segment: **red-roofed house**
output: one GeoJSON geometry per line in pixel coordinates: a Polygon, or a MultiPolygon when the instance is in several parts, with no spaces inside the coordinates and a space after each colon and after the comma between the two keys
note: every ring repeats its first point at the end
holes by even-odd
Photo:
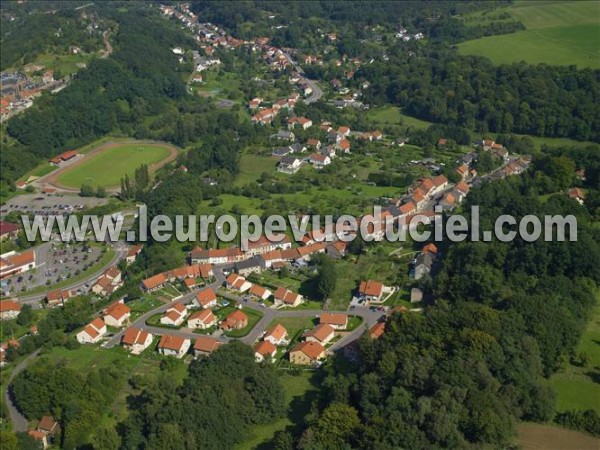
{"type": "Polygon", "coordinates": [[[70,291],[66,290],[55,290],[47,293],[46,296],[46,300],[48,307],[63,306],[66,301],[73,296],[70,291]]]}
{"type": "Polygon", "coordinates": [[[188,328],[195,329],[199,328],[201,329],[205,329],[209,328],[217,323],[217,318],[210,309],[204,309],[206,310],[199,311],[192,314],[187,320],[188,328]]]}
{"type": "Polygon", "coordinates": [[[173,306],[166,310],[165,314],[160,318],[160,323],[164,325],[179,326],[184,320],[187,313],[187,308],[181,303],[175,303],[173,306]]]}
{"type": "Polygon", "coordinates": [[[311,365],[318,364],[319,361],[325,357],[325,349],[319,342],[302,342],[297,345],[289,352],[290,362],[297,365],[311,365]]]}
{"type": "Polygon", "coordinates": [[[49,445],[47,437],[47,433],[35,430],[28,430],[28,435],[32,437],[35,440],[41,443],[43,449],[46,449],[49,445]]]}
{"type": "Polygon", "coordinates": [[[252,287],[252,283],[248,282],[245,278],[237,274],[233,273],[226,278],[225,284],[228,289],[234,290],[241,293],[248,291],[252,287]]]}
{"type": "Polygon", "coordinates": [[[585,198],[585,193],[579,188],[573,188],[568,191],[569,198],[576,200],[576,201],[582,205],[584,204],[585,198]]]}
{"type": "Polygon", "coordinates": [[[226,318],[221,324],[221,328],[225,330],[240,329],[245,328],[248,324],[248,318],[246,314],[239,310],[236,310],[229,314],[226,318]]]}
{"type": "Polygon", "coordinates": [[[190,339],[183,338],[178,336],[168,335],[163,335],[160,340],[158,347],[158,352],[164,355],[169,356],[173,356],[177,358],[182,358],[186,354],[189,349],[191,345],[190,339]]]}
{"type": "Polygon", "coordinates": [[[275,324],[267,330],[265,334],[263,339],[270,342],[274,345],[280,346],[289,344],[287,338],[288,334],[286,329],[280,324],[275,324]]]}
{"type": "Polygon", "coordinates": [[[295,293],[280,286],[274,293],[274,305],[277,307],[285,306],[296,307],[300,305],[303,301],[303,296],[295,293]]]}
{"type": "Polygon", "coordinates": [[[28,250],[21,253],[18,253],[13,251],[3,254],[0,258],[0,279],[3,278],[32,270],[36,267],[36,255],[34,250],[28,250]]]}
{"type": "Polygon", "coordinates": [[[121,301],[118,301],[109,306],[106,311],[104,316],[104,320],[107,325],[114,327],[123,327],[128,321],[130,317],[131,313],[131,309],[127,306],[121,301]]]}
{"type": "Polygon", "coordinates": [[[380,338],[383,334],[385,330],[385,322],[378,322],[370,328],[369,332],[370,336],[372,339],[376,339],[380,338]]]}
{"type": "Polygon", "coordinates": [[[12,239],[16,238],[20,229],[18,225],[8,222],[4,221],[0,221],[0,241],[4,241],[6,239],[12,239]]]}
{"type": "Polygon", "coordinates": [[[368,280],[360,282],[359,291],[359,295],[364,298],[368,302],[381,302],[383,297],[383,291],[384,287],[382,283],[372,280],[368,280]]]}
{"type": "Polygon", "coordinates": [[[261,362],[267,360],[272,360],[275,356],[277,351],[277,347],[269,341],[261,341],[255,345],[255,358],[257,362],[261,362]]]}
{"type": "Polygon", "coordinates": [[[151,292],[159,289],[163,287],[168,281],[164,273],[160,273],[142,281],[141,285],[141,289],[145,292],[151,292]]]}
{"type": "Polygon", "coordinates": [[[331,325],[327,324],[319,324],[311,330],[306,331],[303,335],[304,340],[308,342],[318,342],[324,345],[328,344],[335,336],[335,330],[331,325]]]}
{"type": "Polygon", "coordinates": [[[337,131],[337,133],[345,137],[349,136],[351,131],[350,132],[350,128],[346,126],[340,126],[337,131]]]}
{"type": "Polygon", "coordinates": [[[340,139],[339,143],[335,144],[335,148],[345,153],[349,153],[351,145],[349,140],[345,138],[341,140],[340,139]]]}
{"type": "Polygon", "coordinates": [[[312,154],[311,154],[309,158],[309,162],[314,165],[315,168],[319,169],[331,164],[331,160],[329,156],[316,153],[312,154]]]}
{"type": "Polygon", "coordinates": [[[153,338],[152,334],[144,330],[132,327],[129,327],[123,335],[121,342],[124,348],[130,351],[131,353],[136,355],[141,353],[151,345],[153,338]]]}
{"type": "Polygon", "coordinates": [[[107,331],[106,324],[101,318],[96,318],[91,322],[81,331],[77,333],[76,338],[79,343],[84,344],[90,344],[97,343],[107,331]]]}
{"type": "Polygon", "coordinates": [[[194,354],[196,358],[209,356],[212,353],[217,350],[222,343],[216,339],[212,337],[206,336],[199,336],[196,340],[194,346],[194,354]]]}
{"type": "Polygon", "coordinates": [[[128,266],[129,265],[136,261],[137,256],[141,253],[143,246],[142,244],[138,244],[131,247],[128,252],[125,258],[125,260],[128,266]]]}
{"type": "Polygon", "coordinates": [[[323,324],[327,324],[331,326],[337,330],[343,330],[347,327],[348,321],[348,317],[346,314],[334,313],[321,313],[319,319],[319,323],[323,324]]]}
{"type": "Polygon", "coordinates": [[[258,285],[254,284],[253,285],[249,290],[249,294],[254,297],[261,300],[265,300],[269,298],[269,297],[274,294],[270,290],[258,285]]]}
{"type": "Polygon", "coordinates": [[[9,320],[16,319],[19,314],[21,309],[20,305],[16,299],[10,299],[6,300],[0,301],[0,320],[9,320]]]}
{"type": "Polygon", "coordinates": [[[217,305],[217,298],[216,294],[212,288],[208,287],[200,292],[196,295],[196,299],[198,304],[201,308],[206,309],[214,307],[217,305]]]}

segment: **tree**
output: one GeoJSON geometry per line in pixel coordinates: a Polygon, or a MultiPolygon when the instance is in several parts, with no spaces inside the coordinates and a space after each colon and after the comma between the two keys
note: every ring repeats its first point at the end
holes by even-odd
{"type": "Polygon", "coordinates": [[[335,289],[337,281],[337,275],[334,263],[329,257],[321,256],[317,261],[317,273],[315,280],[316,294],[322,299],[326,299],[335,289]]]}
{"type": "Polygon", "coordinates": [[[94,189],[91,185],[83,184],[82,184],[79,195],[82,197],[92,197],[96,194],[94,189]]]}
{"type": "Polygon", "coordinates": [[[21,308],[21,310],[17,318],[17,323],[21,325],[28,325],[33,319],[33,313],[31,305],[27,304],[24,304],[21,308]]]}

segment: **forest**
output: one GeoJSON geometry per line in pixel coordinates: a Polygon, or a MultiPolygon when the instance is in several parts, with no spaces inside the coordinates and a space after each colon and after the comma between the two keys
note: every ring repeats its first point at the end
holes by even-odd
{"type": "Polygon", "coordinates": [[[185,86],[179,73],[179,66],[170,50],[171,46],[179,45],[189,39],[182,31],[174,27],[151,10],[140,8],[121,14],[114,10],[110,13],[117,15],[120,26],[115,38],[115,51],[111,58],[93,60],[87,68],[79,71],[67,88],[55,95],[45,94],[35,102],[35,106],[8,121],[7,134],[14,139],[14,143],[3,146],[3,162],[0,173],[2,182],[10,184],[28,170],[34,167],[40,160],[48,158],[68,149],[80,147],[112,131],[133,135],[145,118],[157,115],[164,111],[169,103],[185,95],[185,86]]]}
{"type": "MultiPolygon", "coordinates": [[[[561,189],[573,181],[574,160],[586,161],[591,175],[584,184],[589,191],[599,192],[598,171],[600,157],[595,147],[587,150],[563,149],[553,151],[557,155],[541,157],[530,174],[485,185],[471,192],[466,205],[480,205],[484,230],[501,212],[520,218],[527,214],[574,214],[578,220],[578,242],[525,242],[519,239],[510,243],[469,241],[442,245],[443,266],[432,282],[436,305],[421,314],[395,314],[387,323],[383,337],[376,341],[364,337],[360,344],[360,361],[356,365],[334,364],[327,369],[316,411],[307,418],[305,431],[295,443],[299,449],[332,448],[428,448],[435,447],[462,448],[472,445],[508,446],[513,441],[517,420],[545,422],[554,418],[554,396],[543,380],[563,367],[570,358],[579,358],[573,352],[591,311],[600,278],[600,237],[598,229],[593,226],[589,211],[564,196],[551,197],[545,204],[538,196],[561,189]]],[[[594,411],[572,412],[556,416],[555,420],[564,425],[598,434],[600,418],[594,411]]]]}

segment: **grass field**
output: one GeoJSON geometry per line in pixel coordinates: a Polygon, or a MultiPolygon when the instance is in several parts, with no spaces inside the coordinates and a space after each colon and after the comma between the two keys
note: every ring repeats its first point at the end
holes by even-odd
{"type": "Polygon", "coordinates": [[[597,367],[600,367],[600,293],[597,297],[597,302],[591,319],[576,350],[576,355],[582,352],[588,355],[589,361],[587,367],[580,367],[569,365],[566,370],[551,377],[549,384],[557,395],[556,408],[558,412],[574,409],[594,409],[600,414],[600,383],[594,381],[593,377],[599,376],[597,367]]]}
{"type": "Polygon", "coordinates": [[[170,150],[165,146],[136,143],[124,143],[108,147],[85,158],[81,163],[77,163],[59,175],[57,179],[59,184],[67,187],[78,188],[83,184],[87,184],[97,187],[109,188],[118,186],[122,177],[127,174],[132,175],[136,168],[143,164],[153,165],[159,163],[171,154],[170,150]]]}
{"type": "Polygon", "coordinates": [[[389,105],[390,106],[385,106],[371,110],[367,114],[367,118],[371,120],[375,124],[382,126],[396,125],[397,126],[401,125],[405,127],[411,127],[417,129],[425,129],[431,125],[432,123],[402,114],[401,110],[397,107],[389,105]]]}
{"type": "MultiPolygon", "coordinates": [[[[522,21],[527,30],[510,34],[486,37],[462,43],[457,46],[462,54],[474,54],[487,57],[496,64],[512,63],[524,60],[530,63],[544,63],[556,65],[576,65],[581,68],[585,67],[600,68],[600,48],[598,44],[600,37],[600,8],[597,2],[587,1],[560,1],[532,2],[522,1],[506,8],[500,9],[491,14],[507,12],[516,20],[522,21]]],[[[467,24],[472,19],[483,19],[480,12],[477,17],[469,18],[467,24]]]]}
{"type": "Polygon", "coordinates": [[[242,186],[250,182],[256,181],[260,176],[264,172],[272,173],[276,169],[277,160],[274,158],[250,154],[242,154],[240,161],[240,173],[236,176],[235,186],[242,186]]]}

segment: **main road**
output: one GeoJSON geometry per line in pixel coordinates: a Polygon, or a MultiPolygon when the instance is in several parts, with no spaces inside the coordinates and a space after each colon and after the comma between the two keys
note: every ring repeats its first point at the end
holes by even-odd
{"type": "Polygon", "coordinates": [[[312,91],[310,95],[305,99],[305,103],[310,104],[315,102],[319,100],[322,96],[323,92],[316,81],[306,78],[304,70],[300,66],[296,61],[294,61],[290,54],[282,51],[283,55],[302,77],[306,84],[311,87],[312,91]]]}

